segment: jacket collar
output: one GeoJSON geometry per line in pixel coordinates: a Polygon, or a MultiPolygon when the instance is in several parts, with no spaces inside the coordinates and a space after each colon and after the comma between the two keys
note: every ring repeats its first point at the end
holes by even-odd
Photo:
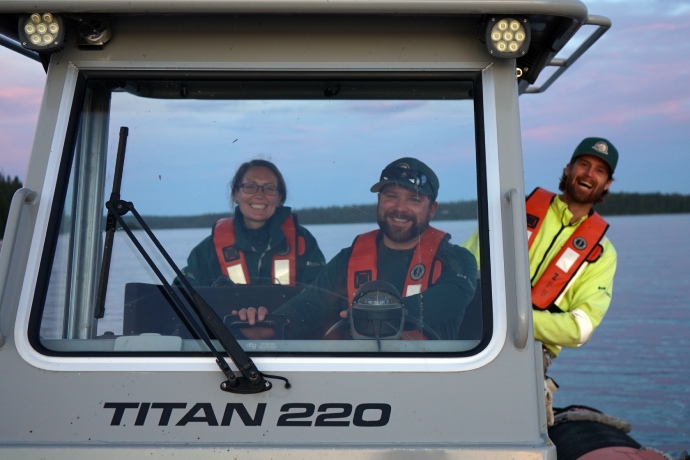
{"type": "Polygon", "coordinates": [[[571,224],[571,219],[573,218],[573,214],[568,207],[566,203],[561,200],[560,195],[556,195],[551,204],[552,210],[556,211],[556,215],[560,216],[562,226],[576,226],[583,222],[588,216],[584,216],[576,222],[571,224]]]}
{"type": "MultiPolygon", "coordinates": [[[[268,230],[269,236],[269,250],[280,246],[284,243],[285,238],[281,228],[282,223],[291,215],[291,208],[286,206],[279,206],[265,225],[268,230]]],[[[252,251],[252,245],[247,236],[248,231],[244,225],[244,219],[239,207],[236,207],[233,221],[235,230],[236,238],[235,246],[239,249],[245,251],[252,251]]]]}

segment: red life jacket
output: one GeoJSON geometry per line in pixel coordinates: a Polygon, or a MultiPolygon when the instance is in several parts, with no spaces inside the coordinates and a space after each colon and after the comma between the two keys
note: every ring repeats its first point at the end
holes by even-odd
{"type": "MultiPolygon", "coordinates": [[[[539,279],[532,288],[532,302],[535,309],[544,310],[553,305],[557,306],[561,298],[584,267],[589,263],[596,262],[603,252],[601,242],[609,226],[607,222],[597,213],[592,211],[588,217],[580,224],[558,253],[551,261],[539,279]]],[[[528,249],[532,246],[534,240],[540,229],[555,194],[544,189],[536,188],[527,199],[526,203],[528,236],[528,249]]]]}
{"type": "MultiPolygon", "coordinates": [[[[436,282],[441,273],[441,262],[434,258],[441,243],[446,237],[447,233],[430,227],[423,234],[419,243],[416,247],[407,274],[403,290],[403,298],[425,291],[431,285],[436,282]]],[[[358,236],[354,241],[351,255],[348,264],[348,304],[351,308],[354,295],[357,289],[366,282],[377,279],[377,248],[376,239],[380,230],[375,230],[358,236]]]]}
{"type": "MultiPolygon", "coordinates": [[[[213,237],[217,257],[223,274],[228,276],[235,284],[252,284],[244,252],[234,247],[236,240],[233,218],[224,218],[217,221],[214,228],[213,237]]],[[[272,257],[272,276],[274,284],[289,285],[296,285],[296,259],[298,255],[304,254],[306,244],[303,237],[297,237],[295,218],[291,215],[282,223],[281,228],[287,244],[286,250],[279,253],[274,253],[272,257]]]]}

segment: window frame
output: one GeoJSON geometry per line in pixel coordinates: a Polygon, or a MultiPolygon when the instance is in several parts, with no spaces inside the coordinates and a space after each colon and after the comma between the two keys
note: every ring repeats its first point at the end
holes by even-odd
{"type": "MultiPolygon", "coordinates": [[[[58,119],[63,120],[57,127],[52,145],[62,152],[59,161],[52,157],[45,184],[54,190],[51,201],[42,200],[39,221],[45,231],[39,247],[32,245],[33,260],[40,260],[35,276],[28,272],[24,283],[34,284],[30,290],[23,289],[22,302],[32,306],[26,322],[18,321],[17,328],[22,330],[22,337],[28,339],[21,348],[25,357],[31,355],[32,360],[39,368],[54,369],[57,363],[67,360],[81,370],[112,369],[106,361],[120,360],[114,367],[123,370],[137,370],[142,364],[145,368],[154,362],[165,368],[176,369],[181,362],[201,364],[198,369],[208,369],[208,354],[194,355],[174,353],[139,353],[119,355],[115,353],[61,353],[45,348],[41,343],[38,334],[57,237],[60,219],[67,192],[65,182],[69,180],[84,94],[87,82],[93,79],[115,79],[123,76],[161,79],[167,75],[177,76],[191,72],[111,71],[80,71],[71,63],[65,83],[63,101],[71,100],[69,107],[61,105],[58,119]],[[88,366],[97,362],[102,365],[88,366]],[[31,299],[26,298],[31,291],[31,299]],[[60,125],[66,128],[61,132],[60,125]]],[[[494,90],[491,84],[492,69],[479,70],[407,71],[369,71],[347,72],[340,70],[325,71],[255,72],[230,72],[241,77],[298,78],[306,75],[312,78],[329,77],[392,80],[399,78],[425,79],[434,78],[447,78],[470,75],[475,87],[475,131],[476,163],[479,170],[477,181],[478,221],[481,234],[487,234],[491,219],[496,219],[496,213],[489,208],[491,189],[497,188],[493,184],[498,178],[490,178],[492,169],[497,171],[498,157],[494,146],[487,142],[495,125],[490,119],[496,115],[486,111],[486,104],[491,101],[494,90]]],[[[481,285],[482,296],[490,302],[491,308],[482,308],[490,330],[484,333],[482,341],[469,355],[454,353],[417,356],[404,354],[391,357],[349,356],[256,356],[257,363],[271,363],[269,370],[294,370],[293,364],[303,363],[299,370],[327,370],[323,367],[328,361],[339,370],[347,369],[379,371],[385,362],[385,368],[408,369],[411,363],[439,363],[439,369],[476,367],[497,354],[505,337],[505,308],[495,303],[497,285],[491,281],[491,273],[497,273],[494,269],[484,274],[481,285]],[[350,364],[342,368],[343,360],[350,364]]],[[[482,260],[489,261],[489,249],[495,241],[482,240],[482,260]]],[[[219,72],[194,72],[194,78],[205,76],[219,78],[219,72]]]]}

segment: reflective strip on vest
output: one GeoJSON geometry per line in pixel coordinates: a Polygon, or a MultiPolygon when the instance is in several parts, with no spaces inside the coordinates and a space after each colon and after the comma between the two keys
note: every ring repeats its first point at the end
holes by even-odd
{"type": "Polygon", "coordinates": [[[588,264],[586,260],[575,273],[559,296],[554,303],[557,307],[561,302],[566,293],[584,271],[588,264]]]}
{"type": "Polygon", "coordinates": [[[594,327],[591,320],[585,312],[580,309],[573,309],[570,313],[574,318],[577,322],[580,334],[579,342],[577,346],[581,346],[587,343],[591,337],[594,331],[594,327]]]}
{"type": "MultiPolygon", "coordinates": [[[[576,229],[558,253],[551,261],[532,288],[532,298],[533,308],[541,310],[547,309],[553,305],[558,305],[569,288],[573,285],[574,281],[589,263],[594,262],[601,256],[603,250],[601,244],[609,225],[597,212],[592,212],[576,229]]],[[[531,248],[536,235],[541,227],[555,194],[538,187],[528,198],[526,203],[528,231],[528,247],[531,248]]]]}
{"type": "MultiPolygon", "coordinates": [[[[217,221],[214,228],[213,239],[217,257],[222,271],[226,272],[230,280],[237,284],[252,284],[244,252],[234,248],[236,238],[233,219],[229,218],[224,218],[217,221]]],[[[273,284],[292,285],[296,284],[296,261],[298,250],[304,252],[304,243],[301,237],[297,237],[294,216],[290,215],[280,226],[288,246],[285,254],[272,254],[272,272],[273,284]]]]}
{"type": "Polygon", "coordinates": [[[412,285],[407,285],[405,290],[404,297],[408,297],[421,293],[422,289],[422,284],[416,284],[412,285]]]}
{"type": "Polygon", "coordinates": [[[273,260],[273,274],[274,284],[288,285],[295,284],[290,282],[290,275],[293,271],[290,270],[290,261],[283,259],[273,260]]]}
{"type": "Polygon", "coordinates": [[[288,246],[286,254],[280,254],[274,253],[273,257],[273,265],[272,270],[273,284],[288,285],[296,285],[296,260],[298,253],[305,244],[298,244],[298,240],[296,232],[296,224],[293,216],[291,214],[281,225],[281,229],[288,246]]]}
{"type": "MultiPolygon", "coordinates": [[[[423,234],[416,247],[408,269],[403,290],[403,298],[418,294],[428,289],[431,283],[437,279],[441,268],[441,264],[434,264],[434,260],[440,244],[446,238],[447,234],[430,226],[423,234]]],[[[348,264],[348,279],[347,283],[349,307],[351,307],[355,292],[364,283],[377,279],[377,236],[380,230],[375,230],[358,236],[353,243],[352,252],[348,264]]]]}
{"type": "Polygon", "coordinates": [[[237,263],[239,264],[228,266],[227,269],[227,273],[230,280],[237,284],[249,284],[245,275],[244,270],[244,265],[237,263]]]}

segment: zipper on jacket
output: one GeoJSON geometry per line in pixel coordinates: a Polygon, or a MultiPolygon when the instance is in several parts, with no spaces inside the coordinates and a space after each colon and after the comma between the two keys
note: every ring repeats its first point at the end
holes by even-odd
{"type": "MultiPolygon", "coordinates": [[[[561,224],[560,230],[556,233],[547,249],[544,254],[534,273],[534,274],[531,278],[531,285],[533,286],[535,278],[539,272],[541,267],[550,251],[553,246],[558,238],[561,232],[567,227],[571,226],[573,225],[565,225],[561,224]]],[[[563,216],[561,216],[561,223],[563,220],[563,216]]]]}

